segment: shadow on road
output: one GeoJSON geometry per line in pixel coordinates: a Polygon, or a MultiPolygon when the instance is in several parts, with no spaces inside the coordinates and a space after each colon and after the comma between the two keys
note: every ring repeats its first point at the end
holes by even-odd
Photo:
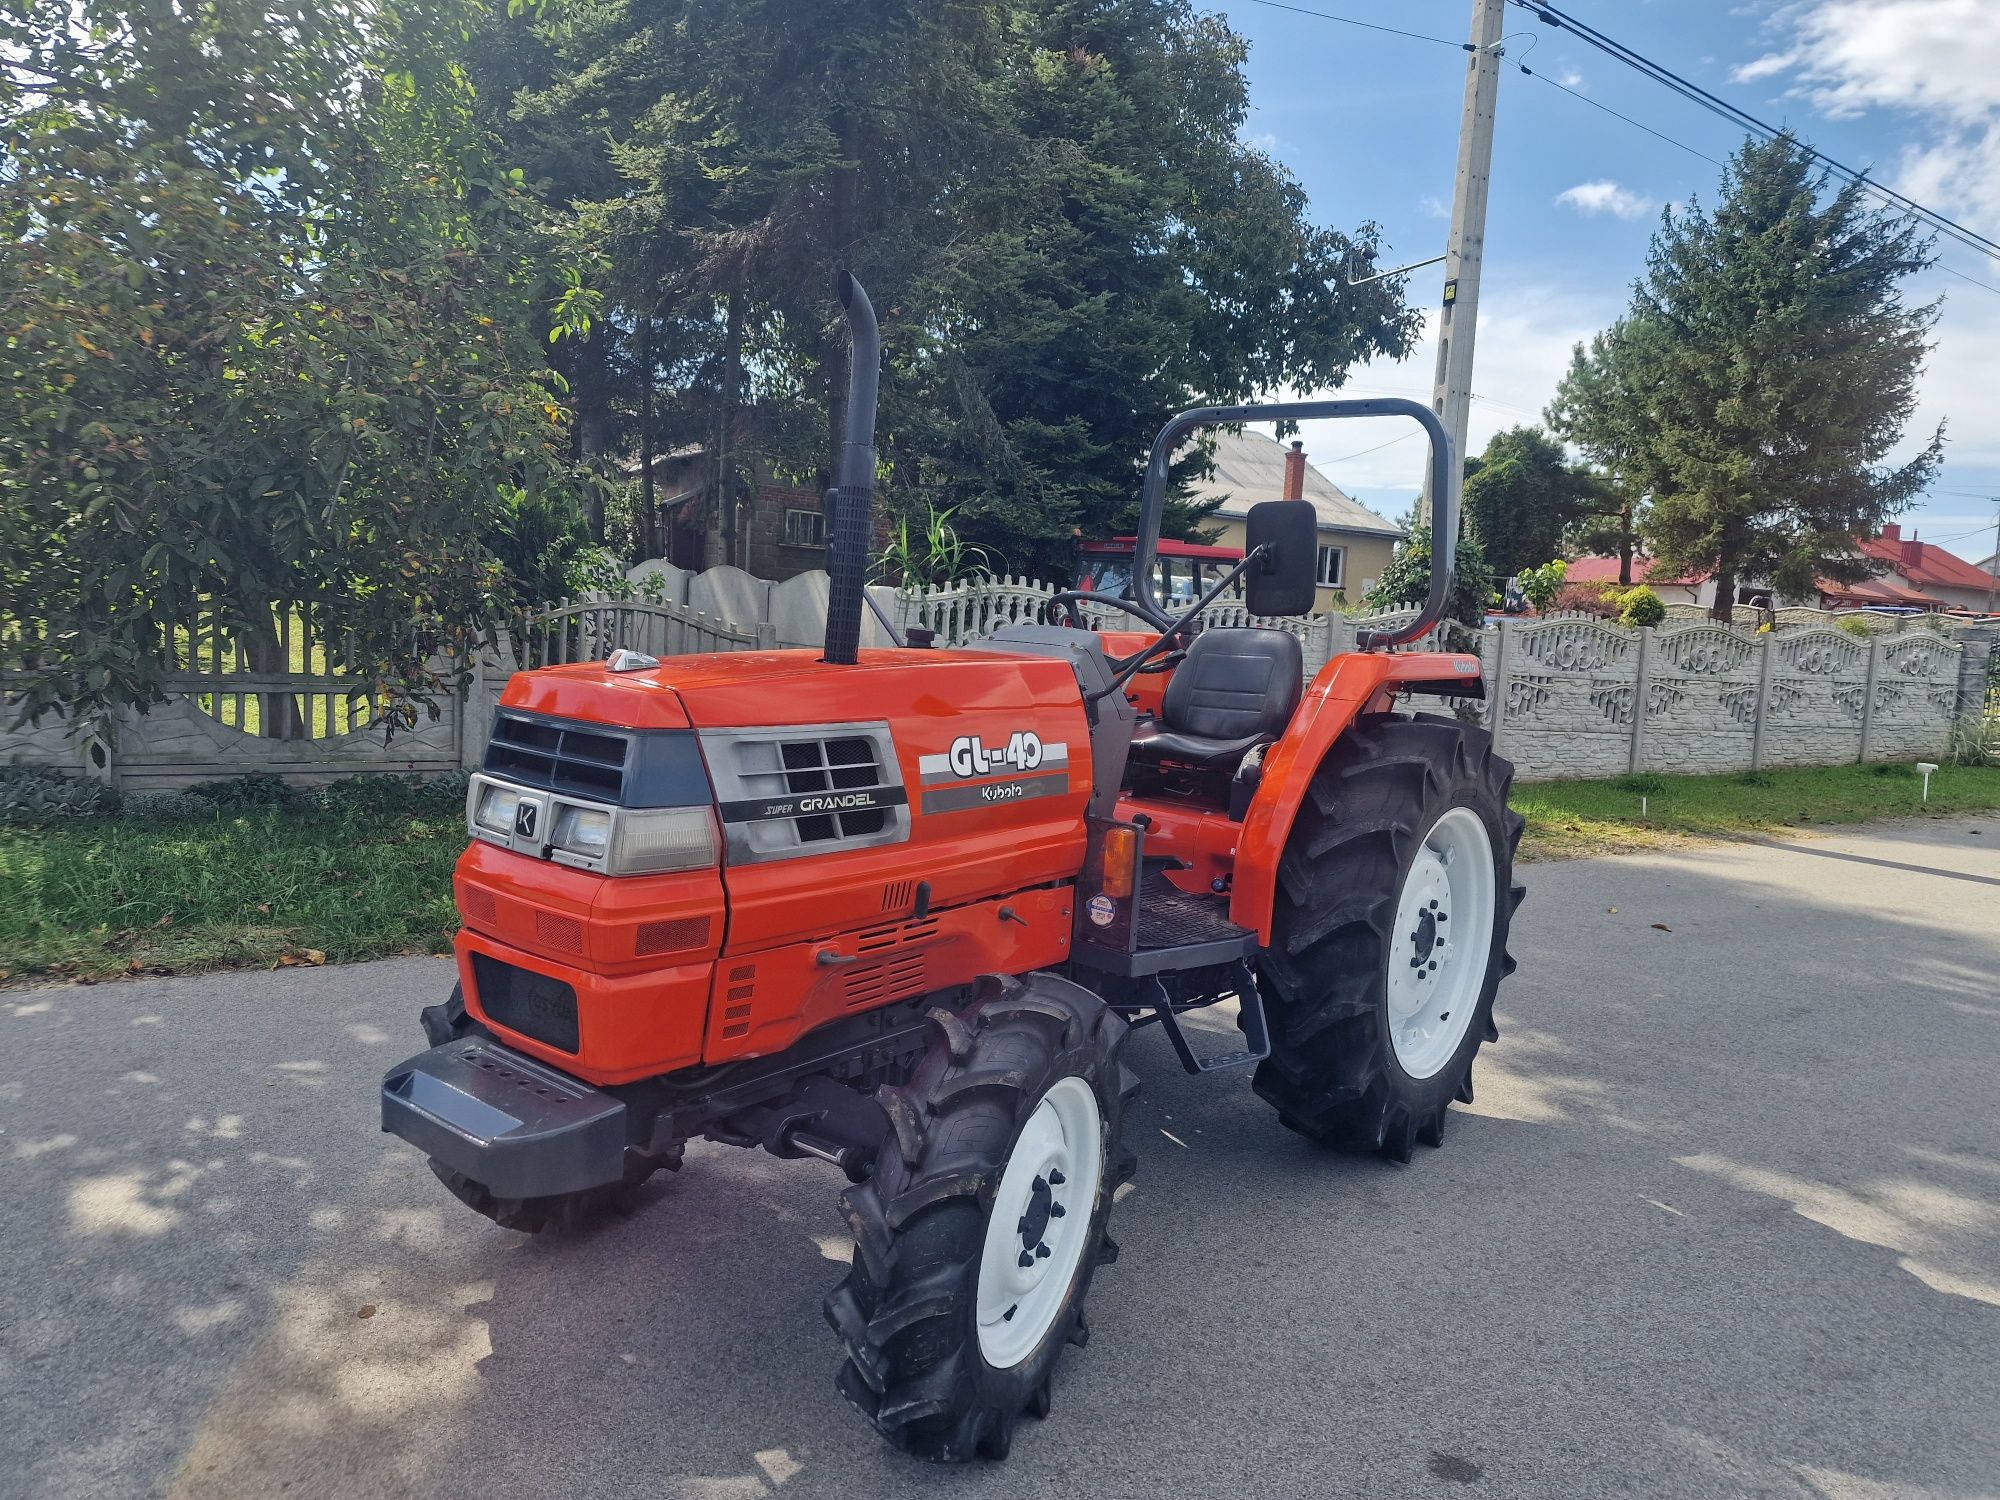
{"type": "Polygon", "coordinates": [[[28,1496],[132,1495],[157,1482],[172,1496],[960,1496],[1368,1495],[1969,1497],[1990,1494],[2000,1467],[2000,1125],[1989,1102],[2000,1046],[1995,918],[1797,888],[1743,856],[1536,867],[1500,1026],[1445,1144],[1407,1168],[1325,1152],[1283,1131],[1243,1078],[1188,1080],[1155,1035],[1133,1042],[1148,1087],[1128,1127],[1143,1165],[1113,1224],[1126,1252],[1093,1293],[1097,1339],[1065,1364],[1049,1423],[1024,1429],[1005,1469],[934,1470],[888,1453],[840,1403],[819,1302],[847,1257],[831,1169],[697,1147],[685,1173],[650,1185],[640,1212],[587,1234],[526,1239],[484,1224],[450,1201],[411,1151],[374,1131],[372,1081],[417,1040],[412,1015],[439,971],[420,963],[330,975],[168,983],[23,995],[4,1014],[8,1223],[37,1225],[25,1263],[37,1302],[6,1292],[5,1387],[24,1414],[0,1453],[28,1496]],[[200,1008],[236,1053],[185,1046],[200,1008]]]}

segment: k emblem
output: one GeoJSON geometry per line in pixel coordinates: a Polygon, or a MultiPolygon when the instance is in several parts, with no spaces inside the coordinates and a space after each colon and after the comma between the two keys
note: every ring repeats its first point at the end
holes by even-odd
{"type": "Polygon", "coordinates": [[[514,828],[516,836],[520,838],[533,838],[536,833],[538,818],[538,803],[524,800],[518,804],[515,819],[514,828]]]}

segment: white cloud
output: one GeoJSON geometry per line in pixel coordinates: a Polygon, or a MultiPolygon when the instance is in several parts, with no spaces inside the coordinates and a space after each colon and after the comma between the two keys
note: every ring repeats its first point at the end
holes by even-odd
{"type": "Polygon", "coordinates": [[[1432,193],[1427,193],[1420,198],[1418,208],[1425,216],[1448,221],[1451,212],[1449,203],[1439,195],[1432,193]]]}
{"type": "MultiPolygon", "coordinates": [[[[1481,298],[1468,446],[1476,454],[1500,429],[1536,423],[1568,365],[1573,346],[1602,329],[1622,311],[1623,299],[1600,301],[1564,284],[1509,285],[1489,279],[1481,298]]],[[[1310,457],[1339,485],[1391,518],[1397,520],[1421,485],[1425,448],[1412,423],[1400,417],[1307,422],[1300,433],[1310,457]]],[[[1436,311],[1427,312],[1423,340],[1402,362],[1377,361],[1354,371],[1346,387],[1313,393],[1313,397],[1401,395],[1428,404],[1432,398],[1436,356],[1436,311]]]]}
{"type": "Polygon", "coordinates": [[[1787,71],[1797,64],[1797,54],[1786,52],[1768,54],[1733,69],[1731,75],[1732,81],[1739,83],[1749,83],[1787,71]]]}
{"type": "Polygon", "coordinates": [[[1565,66],[1556,71],[1555,79],[1561,86],[1574,90],[1584,90],[1586,81],[1584,77],[1575,67],[1565,66]]]}
{"type": "Polygon", "coordinates": [[[1831,118],[1852,118],[1878,108],[1916,115],[1925,137],[1902,151],[1894,186],[1986,231],[2000,230],[2000,26],[1994,25],[1991,0],[1806,0],[1780,13],[1778,24],[1790,28],[1793,44],[1737,69],[1739,81],[1790,73],[1795,91],[1831,118]]]}
{"type": "Polygon", "coordinates": [[[1645,217],[1658,207],[1655,202],[1608,179],[1600,179],[1575,185],[1557,195],[1556,202],[1587,215],[1609,214],[1620,219],[1635,220],[1645,217]]]}

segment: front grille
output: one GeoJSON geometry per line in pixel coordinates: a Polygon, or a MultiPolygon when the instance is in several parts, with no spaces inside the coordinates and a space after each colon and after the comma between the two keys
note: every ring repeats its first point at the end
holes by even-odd
{"type": "MultiPolygon", "coordinates": [[[[873,788],[883,781],[871,741],[860,736],[783,742],[780,746],[782,771],[767,774],[774,784],[782,777],[782,791],[795,794],[873,788]]],[[[801,842],[808,843],[866,836],[882,831],[886,815],[882,808],[798,816],[796,823],[801,842]]]]}
{"type": "Polygon", "coordinates": [[[629,742],[624,736],[502,712],[497,718],[484,760],[485,771],[519,783],[614,803],[621,801],[629,742]]]}
{"type": "Polygon", "coordinates": [[[472,954],[472,966],[479,1004],[493,1023],[571,1054],[578,1051],[580,1038],[576,994],[571,986],[553,978],[511,965],[481,953],[472,954]]]}

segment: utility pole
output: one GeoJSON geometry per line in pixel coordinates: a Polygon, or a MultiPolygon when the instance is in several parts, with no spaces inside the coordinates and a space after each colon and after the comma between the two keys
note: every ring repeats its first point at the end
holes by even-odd
{"type": "MultiPolygon", "coordinates": [[[[1499,48],[1506,0],[1474,0],[1442,307],[1433,406],[1453,440],[1456,452],[1451,474],[1453,514],[1463,515],[1457,502],[1466,452],[1479,289],[1501,60],[1499,48]]],[[[1427,487],[1420,508],[1422,522],[1430,524],[1433,500],[1427,487]]]]}
{"type": "MultiPolygon", "coordinates": [[[[1996,595],[2000,595],[2000,513],[1996,513],[1995,538],[1995,552],[1989,560],[1989,582],[1985,612],[1989,616],[1996,612],[1996,595]]],[[[2000,506],[2000,497],[1995,497],[1994,503],[2000,506]]]]}

